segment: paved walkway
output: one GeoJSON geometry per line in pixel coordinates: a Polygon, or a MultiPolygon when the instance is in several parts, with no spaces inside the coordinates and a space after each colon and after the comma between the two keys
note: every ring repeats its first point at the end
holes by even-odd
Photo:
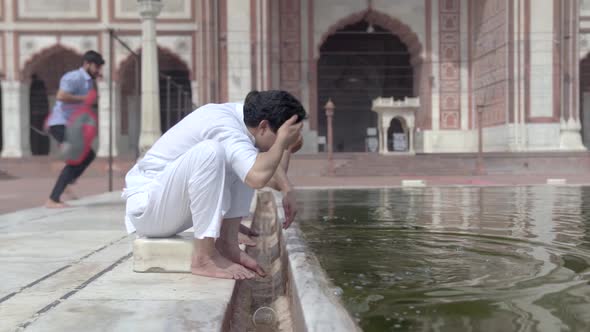
{"type": "Polygon", "coordinates": [[[30,330],[36,331],[219,331],[234,288],[234,281],[213,279],[184,274],[142,274],[132,272],[131,244],[133,237],[125,234],[121,218],[124,208],[118,193],[111,193],[80,200],[74,203],[75,207],[62,210],[50,210],[38,208],[0,215],[0,263],[2,274],[0,286],[0,331],[30,330]]]}

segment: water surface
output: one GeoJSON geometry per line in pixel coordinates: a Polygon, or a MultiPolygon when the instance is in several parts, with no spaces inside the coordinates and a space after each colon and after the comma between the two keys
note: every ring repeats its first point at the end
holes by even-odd
{"type": "Polygon", "coordinates": [[[307,240],[334,284],[342,289],[342,298],[349,311],[356,317],[364,331],[590,331],[590,188],[541,186],[537,187],[485,188],[446,188],[301,191],[299,195],[302,212],[299,221],[307,240]]]}

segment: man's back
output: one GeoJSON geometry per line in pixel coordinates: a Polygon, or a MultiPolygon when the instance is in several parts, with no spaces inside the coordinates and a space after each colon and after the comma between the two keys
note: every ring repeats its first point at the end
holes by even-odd
{"type": "Polygon", "coordinates": [[[258,151],[254,146],[254,139],[249,133],[243,121],[243,104],[227,103],[225,104],[209,104],[201,107],[191,113],[170,129],[161,137],[155,143],[127,176],[126,183],[128,189],[143,185],[145,180],[152,178],[164,170],[166,166],[184,154],[197,144],[205,140],[215,140],[224,146],[226,157],[226,162],[242,180],[254,162],[258,151]]]}
{"type": "MultiPolygon", "coordinates": [[[[93,87],[92,78],[83,68],[79,68],[71,71],[63,75],[60,81],[59,89],[69,94],[77,96],[85,96],[93,87]]],[[[47,126],[62,125],[67,124],[70,116],[81,103],[67,103],[58,100],[54,106],[48,120],[47,126]]]]}

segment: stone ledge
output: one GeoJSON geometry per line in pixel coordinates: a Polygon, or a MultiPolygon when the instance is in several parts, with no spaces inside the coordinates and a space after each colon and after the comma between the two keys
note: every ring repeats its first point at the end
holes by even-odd
{"type": "Polygon", "coordinates": [[[565,179],[560,179],[554,178],[552,179],[547,179],[547,184],[550,185],[565,185],[567,184],[567,180],[565,179]]]}
{"type": "MultiPolygon", "coordinates": [[[[192,228],[184,232],[170,238],[151,238],[139,237],[133,243],[133,271],[143,273],[191,273],[191,260],[193,249],[193,233],[192,228]]],[[[249,227],[252,220],[246,220],[241,223],[249,227]]],[[[245,249],[244,245],[240,245],[241,250],[245,249]]]]}
{"type": "Polygon", "coordinates": [[[402,187],[425,187],[426,185],[426,181],[422,180],[402,180],[401,183],[402,187]]]}
{"type": "Polygon", "coordinates": [[[191,273],[190,266],[193,247],[193,233],[185,232],[170,238],[139,238],[134,241],[133,246],[133,270],[136,272],[176,272],[191,273]]]}

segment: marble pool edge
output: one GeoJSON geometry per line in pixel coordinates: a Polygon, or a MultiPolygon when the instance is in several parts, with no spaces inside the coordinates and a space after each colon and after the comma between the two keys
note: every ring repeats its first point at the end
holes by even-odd
{"type": "MultiPolygon", "coordinates": [[[[288,275],[288,283],[287,287],[290,300],[290,308],[293,325],[293,331],[315,331],[319,332],[332,331],[361,331],[353,318],[346,309],[337,293],[341,292],[329,279],[314,253],[310,249],[299,226],[295,222],[286,230],[282,229],[280,242],[282,251],[285,255],[284,259],[288,275]]],[[[282,224],[284,217],[282,205],[282,197],[279,192],[273,191],[277,212],[277,220],[282,224]]]]}

